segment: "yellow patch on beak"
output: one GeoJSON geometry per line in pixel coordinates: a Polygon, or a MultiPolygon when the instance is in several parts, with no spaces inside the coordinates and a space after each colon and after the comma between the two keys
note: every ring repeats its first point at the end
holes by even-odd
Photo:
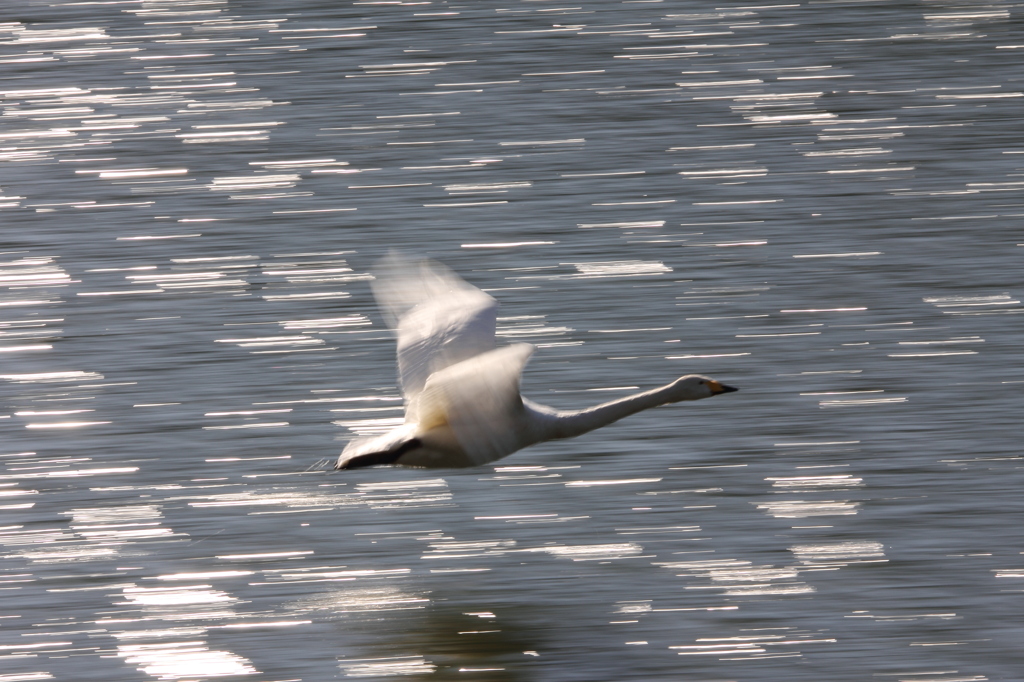
{"type": "Polygon", "coordinates": [[[718,394],[725,392],[725,390],[721,384],[717,381],[713,380],[708,380],[707,384],[711,391],[713,395],[718,394]]]}

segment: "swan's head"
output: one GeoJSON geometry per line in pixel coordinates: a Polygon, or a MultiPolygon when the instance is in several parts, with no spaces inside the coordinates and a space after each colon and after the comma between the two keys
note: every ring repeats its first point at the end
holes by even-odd
{"type": "Polygon", "coordinates": [[[671,402],[675,402],[691,400],[697,400],[714,396],[719,394],[737,391],[738,389],[721,383],[706,376],[694,375],[690,375],[679,378],[671,384],[672,392],[671,402]]]}

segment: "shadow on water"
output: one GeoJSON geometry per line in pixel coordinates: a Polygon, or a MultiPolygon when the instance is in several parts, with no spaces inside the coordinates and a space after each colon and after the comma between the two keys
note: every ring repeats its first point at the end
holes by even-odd
{"type": "Polygon", "coordinates": [[[529,606],[505,605],[494,611],[482,610],[479,602],[468,600],[429,599],[374,590],[360,595],[367,603],[368,610],[360,613],[339,613],[334,609],[344,602],[351,608],[352,594],[345,591],[323,594],[293,604],[296,611],[306,614],[315,612],[318,619],[332,620],[339,650],[353,653],[337,657],[341,671],[346,677],[371,678],[398,676],[410,680],[466,680],[466,673],[472,673],[474,679],[514,682],[536,678],[536,666],[543,665],[545,642],[540,615],[529,606]],[[389,604],[407,602],[389,608],[389,604]],[[384,602],[383,609],[373,608],[384,602]]]}

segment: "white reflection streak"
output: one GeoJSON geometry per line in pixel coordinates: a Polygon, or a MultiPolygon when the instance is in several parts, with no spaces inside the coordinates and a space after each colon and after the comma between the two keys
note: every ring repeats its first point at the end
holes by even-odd
{"type": "Polygon", "coordinates": [[[543,322],[533,322],[524,320],[543,320],[544,316],[518,316],[514,317],[498,317],[496,322],[512,324],[502,324],[496,328],[495,336],[506,337],[559,336],[575,330],[569,327],[557,327],[543,326],[543,322]]]}
{"type": "MultiPolygon", "coordinates": [[[[4,32],[14,33],[15,43],[35,43],[62,42],[74,40],[93,40],[110,38],[101,27],[87,27],[60,29],[48,29],[36,30],[26,28],[20,24],[13,24],[13,28],[7,28],[4,32]]],[[[47,90],[27,91],[36,94],[45,92],[66,94],[68,90],[83,92],[76,88],[63,89],[46,91],[47,90]]]]}
{"type": "Polygon", "coordinates": [[[845,566],[853,563],[886,562],[882,544],[875,542],[842,542],[838,543],[811,545],[794,545],[790,550],[802,564],[833,567],[838,566],[845,566]]]}
{"type": "Polygon", "coordinates": [[[262,493],[248,492],[216,494],[201,497],[201,501],[188,502],[189,506],[198,508],[209,507],[251,506],[267,506],[280,505],[290,508],[330,508],[354,504],[359,501],[357,497],[351,494],[337,494],[298,492],[262,493]]]}
{"type": "Polygon", "coordinates": [[[766,650],[755,644],[751,643],[733,643],[735,644],[713,645],[683,645],[669,647],[676,650],[679,655],[710,655],[743,654],[764,653],[766,650]]]}
{"type": "MultiPolygon", "coordinates": [[[[860,399],[838,400],[824,400],[819,402],[819,407],[823,408],[842,407],[902,403],[907,401],[907,397],[894,397],[892,398],[860,399]]],[[[896,356],[890,355],[890,357],[898,357],[896,356]]]]}
{"type": "Polygon", "coordinates": [[[176,680],[184,678],[201,678],[258,674],[259,672],[247,659],[227,651],[211,650],[201,641],[152,644],[118,645],[118,656],[141,671],[160,680],[176,680]]]}
{"type": "Polygon", "coordinates": [[[267,422],[263,423],[256,423],[239,425],[217,426],[211,426],[201,427],[205,430],[228,430],[254,428],[277,428],[290,426],[290,422],[267,422]]]}
{"type": "Polygon", "coordinates": [[[356,489],[362,501],[376,509],[397,508],[411,508],[423,506],[433,506],[448,504],[453,497],[445,480],[441,478],[416,481],[373,483],[362,483],[357,485],[356,489]]]}
{"type": "Polygon", "coordinates": [[[98,475],[116,473],[134,473],[140,469],[137,467],[114,467],[112,468],[86,469],[76,470],[63,470],[35,473],[28,473],[16,475],[6,475],[0,476],[0,480],[7,479],[46,478],[69,477],[77,477],[98,475]]]}
{"type": "Polygon", "coordinates": [[[397,417],[395,418],[365,419],[359,420],[342,420],[332,421],[332,424],[343,426],[359,436],[371,436],[384,434],[397,427],[405,423],[405,417],[397,417]]]}
{"type": "Polygon", "coordinates": [[[34,423],[26,424],[25,428],[31,429],[52,428],[77,428],[94,425],[110,424],[112,422],[106,421],[69,421],[65,422],[41,423],[34,423]]]}
{"type": "MultiPolygon", "coordinates": [[[[291,569],[297,572],[287,573],[283,568],[275,571],[265,571],[268,575],[278,571],[276,583],[285,582],[318,582],[334,580],[351,580],[356,578],[406,575],[410,573],[412,569],[404,568],[398,569],[371,569],[328,571],[321,571],[310,569],[291,569]]],[[[421,603],[430,601],[422,598],[389,598],[385,600],[374,599],[370,601],[364,601],[360,598],[359,604],[374,606],[382,604],[421,603]]],[[[269,581],[264,583],[249,583],[255,585],[263,585],[270,584],[269,581]]],[[[344,603],[351,605],[357,602],[349,600],[344,603]]]]}
{"type": "Polygon", "coordinates": [[[511,248],[521,246],[546,245],[552,245],[559,242],[547,241],[525,241],[523,242],[482,243],[476,243],[462,244],[461,248],[471,249],[488,248],[511,248]]]}
{"type": "Polygon", "coordinates": [[[628,479],[606,480],[576,481],[568,482],[564,485],[568,487],[586,487],[628,484],[645,483],[653,483],[662,481],[662,478],[642,478],[640,479],[628,479]]]}
{"type": "Polygon", "coordinates": [[[569,558],[575,561],[605,561],[631,557],[640,555],[643,551],[643,547],[636,543],[614,543],[612,544],[569,546],[555,546],[522,551],[536,551],[545,552],[558,557],[569,558]]]}
{"type": "Polygon", "coordinates": [[[279,323],[287,330],[296,329],[325,329],[342,327],[365,326],[371,325],[371,322],[364,316],[360,314],[336,318],[329,318],[283,321],[279,323]]]}
{"type": "Polygon", "coordinates": [[[106,545],[113,541],[122,542],[130,540],[146,538],[169,537],[174,535],[172,529],[160,527],[151,527],[159,525],[155,522],[140,524],[124,524],[109,526],[80,526],[74,527],[77,533],[87,540],[103,541],[106,545]],[[124,528],[124,526],[151,526],[147,528],[124,528]]]}
{"type": "Polygon", "coordinates": [[[93,372],[75,371],[67,371],[65,372],[55,372],[0,375],[0,379],[4,379],[18,383],[45,383],[56,382],[102,380],[104,378],[102,374],[93,372]]]}
{"type": "Polygon", "coordinates": [[[430,663],[422,656],[407,656],[399,657],[375,659],[357,659],[349,661],[343,661],[339,664],[347,677],[385,677],[407,675],[432,674],[438,667],[430,663]]]}
{"type": "Polygon", "coordinates": [[[773,488],[780,488],[785,490],[828,489],[854,487],[859,487],[863,485],[862,479],[853,477],[849,475],[833,475],[827,476],[786,477],[780,478],[766,478],[767,481],[772,481],[773,488]]]}
{"type": "Polygon", "coordinates": [[[570,263],[576,267],[579,274],[577,276],[587,278],[637,276],[668,273],[673,272],[672,268],[666,266],[660,261],[632,261],[614,261],[579,263],[570,263]]]}
{"type": "Polygon", "coordinates": [[[775,518],[802,518],[816,516],[845,515],[856,515],[859,502],[839,501],[813,501],[791,500],[758,504],[757,508],[765,511],[775,518]]]}
{"type": "MultiPolygon", "coordinates": [[[[696,640],[697,644],[669,646],[669,650],[676,650],[681,655],[711,655],[726,656],[747,655],[751,659],[790,657],[800,656],[800,652],[786,652],[770,653],[766,647],[779,646],[787,646],[820,643],[834,643],[838,640],[832,638],[812,639],[802,635],[797,635],[787,639],[785,635],[761,635],[757,636],[723,637],[713,638],[700,638],[696,640]]],[[[720,660],[742,660],[735,658],[723,658],[720,660]]]]}
{"type": "Polygon", "coordinates": [[[312,551],[291,551],[289,552],[259,553],[255,554],[225,555],[217,555],[216,558],[226,560],[241,560],[257,558],[259,559],[270,558],[287,558],[307,555],[315,553],[312,551]]]}
{"type": "Polygon", "coordinates": [[[491,555],[499,555],[503,554],[516,544],[514,540],[494,540],[492,541],[462,542],[435,542],[430,544],[431,551],[423,555],[421,559],[443,559],[477,557],[491,555]]]}
{"type": "Polygon", "coordinates": [[[711,580],[712,584],[704,586],[687,586],[691,590],[705,590],[709,589],[722,590],[725,595],[734,596],[752,596],[805,594],[815,592],[814,588],[798,580],[799,572],[796,568],[755,565],[748,561],[727,559],[713,559],[700,561],[665,563],[655,564],[671,569],[685,571],[676,575],[683,577],[692,576],[711,580]]]}
{"type": "Polygon", "coordinates": [[[665,220],[658,220],[656,221],[628,222],[605,223],[577,224],[578,228],[584,229],[593,228],[619,228],[628,229],[651,228],[660,228],[665,226],[665,220]]]}
{"type": "Polygon", "coordinates": [[[995,306],[1017,304],[1021,302],[1003,293],[1002,295],[984,296],[956,296],[934,297],[925,297],[923,300],[940,308],[961,307],[995,306]]]}
{"type": "Polygon", "coordinates": [[[167,539],[182,537],[170,528],[161,526],[162,514],[156,505],[131,505],[118,507],[73,509],[61,515],[72,515],[71,529],[85,540],[93,541],[104,546],[121,545],[138,540],[167,539]]]}
{"type": "Polygon", "coordinates": [[[238,600],[222,591],[213,589],[211,585],[192,585],[194,586],[145,588],[141,587],[127,587],[123,589],[124,597],[130,601],[121,603],[133,603],[144,606],[175,606],[234,602],[238,600]]]}
{"type": "Polygon", "coordinates": [[[74,509],[64,513],[64,515],[73,515],[73,524],[102,523],[133,521],[148,519],[162,519],[162,513],[157,505],[132,505],[119,507],[105,507],[74,509]]]}
{"type": "Polygon", "coordinates": [[[134,178],[185,175],[188,173],[188,169],[182,168],[180,169],[168,169],[164,170],[156,169],[130,169],[106,171],[91,171],[81,170],[75,172],[82,173],[98,172],[98,176],[102,179],[123,179],[134,178]]]}
{"type": "Polygon", "coordinates": [[[266,175],[234,176],[215,178],[208,188],[213,191],[231,191],[280,188],[291,188],[300,181],[301,176],[297,174],[280,174],[274,175],[268,174],[266,175]]]}

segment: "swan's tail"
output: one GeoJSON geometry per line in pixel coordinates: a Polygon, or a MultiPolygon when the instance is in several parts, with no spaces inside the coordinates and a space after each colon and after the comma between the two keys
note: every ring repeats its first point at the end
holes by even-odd
{"type": "Polygon", "coordinates": [[[356,439],[348,443],[335,464],[335,469],[350,469],[376,465],[393,464],[405,453],[420,446],[420,441],[415,436],[416,426],[411,424],[404,424],[383,435],[356,439]]]}
{"type": "Polygon", "coordinates": [[[334,469],[341,470],[361,468],[372,466],[395,464],[403,454],[422,445],[419,439],[413,438],[402,443],[397,447],[390,450],[366,452],[347,457],[341,456],[334,469]]]}

